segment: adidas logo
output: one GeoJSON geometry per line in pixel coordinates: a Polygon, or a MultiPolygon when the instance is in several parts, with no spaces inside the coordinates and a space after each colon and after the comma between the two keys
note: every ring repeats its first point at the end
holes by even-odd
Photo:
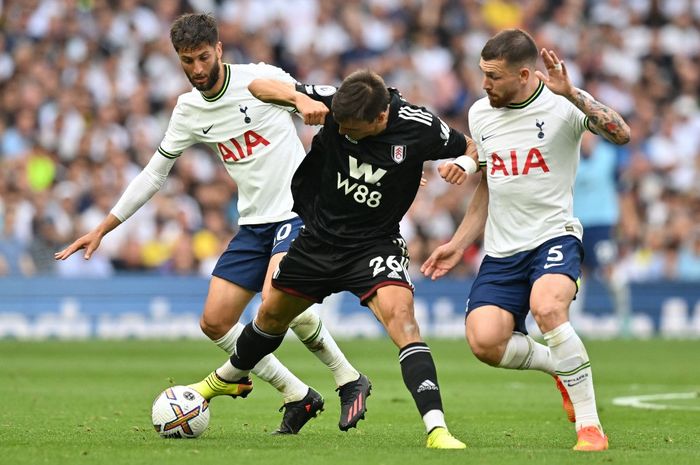
{"type": "Polygon", "coordinates": [[[417,394],[418,393],[428,390],[439,390],[438,386],[431,381],[426,379],[426,380],[421,383],[417,390],[417,394]]]}
{"type": "Polygon", "coordinates": [[[392,271],[392,272],[388,274],[388,278],[397,279],[401,279],[400,275],[395,271],[392,271]]]}

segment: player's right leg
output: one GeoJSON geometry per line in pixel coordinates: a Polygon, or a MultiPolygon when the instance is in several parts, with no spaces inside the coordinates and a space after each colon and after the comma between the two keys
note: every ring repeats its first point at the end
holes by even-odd
{"type": "Polygon", "coordinates": [[[248,375],[264,357],[272,353],[281,345],[291,320],[301,313],[313,303],[305,299],[286,294],[276,289],[272,289],[270,295],[262,304],[254,321],[247,324],[236,341],[235,349],[229,360],[216,370],[216,374],[221,378],[227,381],[232,382],[248,375]]]}
{"type": "MultiPolygon", "coordinates": [[[[243,311],[256,293],[217,276],[212,276],[204,311],[200,321],[203,332],[231,356],[237,340],[243,330],[243,325],[237,322],[243,311]]],[[[294,375],[272,355],[261,360],[251,371],[261,379],[269,383],[279,391],[283,397],[285,403],[301,401],[308,393],[309,387],[294,375]]],[[[227,386],[221,382],[216,383],[215,372],[208,377],[207,390],[200,384],[196,386],[206,391],[200,393],[206,398],[221,395],[229,395],[240,396],[240,394],[235,394],[238,388],[233,386],[227,386]]]]}
{"type": "MultiPolygon", "coordinates": [[[[290,328],[301,342],[323,363],[331,370],[337,386],[347,389],[349,385],[360,381],[360,373],[352,366],[338,346],[328,330],[323,324],[318,314],[313,308],[309,308],[290,322],[290,328]]],[[[274,250],[281,250],[281,252],[274,254],[270,259],[263,289],[263,301],[270,292],[272,276],[290,246],[287,242],[276,242],[274,250]]],[[[290,236],[296,237],[295,228],[290,236]]]]}

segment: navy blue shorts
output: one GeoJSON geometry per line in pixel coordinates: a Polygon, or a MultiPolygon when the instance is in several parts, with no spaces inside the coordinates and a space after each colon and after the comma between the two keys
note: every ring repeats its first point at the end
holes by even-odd
{"type": "Polygon", "coordinates": [[[226,250],[219,259],[211,275],[213,275],[234,283],[246,289],[257,292],[262,290],[270,259],[272,255],[288,251],[292,242],[297,236],[304,223],[298,217],[280,222],[257,225],[244,225],[230,242],[226,250]]]}
{"type": "Polygon", "coordinates": [[[596,271],[599,267],[608,265],[612,263],[616,260],[618,254],[617,247],[613,237],[613,231],[614,227],[609,225],[602,225],[600,226],[594,226],[584,227],[583,240],[584,257],[583,258],[583,265],[587,270],[596,271]]]}
{"type": "Polygon", "coordinates": [[[566,235],[549,240],[532,250],[521,252],[509,257],[497,258],[486,256],[483,260],[467,301],[467,315],[474,309],[487,305],[495,305],[513,314],[515,319],[515,330],[527,334],[525,320],[530,308],[529,304],[531,289],[534,282],[543,275],[553,273],[567,275],[576,283],[581,275],[581,263],[583,250],[581,242],[574,236],[566,235]]]}

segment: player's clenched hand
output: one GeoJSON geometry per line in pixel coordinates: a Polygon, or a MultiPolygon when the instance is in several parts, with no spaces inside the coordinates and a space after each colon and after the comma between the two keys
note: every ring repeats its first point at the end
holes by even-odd
{"type": "Polygon", "coordinates": [[[463,250],[455,246],[451,243],[447,243],[435,249],[428,259],[421,266],[420,270],[425,276],[435,280],[443,276],[457,264],[462,258],[463,254],[463,250]]]}
{"type": "Polygon", "coordinates": [[[64,260],[70,256],[78,250],[85,249],[84,257],[86,260],[90,258],[92,254],[99,246],[103,236],[96,231],[92,231],[79,238],[63,250],[54,254],[54,258],[57,260],[64,260]]]}
{"type": "Polygon", "coordinates": [[[467,177],[467,175],[464,169],[458,165],[452,162],[446,162],[438,167],[438,171],[440,175],[446,182],[459,185],[462,184],[467,177]]]}
{"type": "Polygon", "coordinates": [[[325,121],[325,118],[329,111],[328,107],[323,103],[312,99],[302,94],[298,94],[296,102],[296,107],[298,112],[303,118],[305,124],[310,125],[323,125],[325,121]]]}

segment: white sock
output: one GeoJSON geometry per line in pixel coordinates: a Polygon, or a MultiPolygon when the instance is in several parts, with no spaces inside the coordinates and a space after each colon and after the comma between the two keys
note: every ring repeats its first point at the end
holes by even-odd
{"type": "Polygon", "coordinates": [[[285,403],[301,400],[307,394],[309,387],[298,378],[273,355],[269,354],[262,359],[251,371],[262,380],[267,382],[277,389],[282,395],[285,403]]]}
{"type": "Polygon", "coordinates": [[[328,331],[322,323],[318,315],[312,309],[308,309],[291,321],[290,327],[296,335],[308,349],[332,371],[336,384],[341,386],[349,382],[357,380],[361,374],[350,364],[328,331]]]}
{"type": "MultiPolygon", "coordinates": [[[[255,375],[262,380],[269,383],[280,392],[283,397],[285,403],[301,400],[307,394],[309,387],[305,384],[285,367],[274,355],[270,354],[263,358],[251,371],[255,375]]],[[[230,355],[233,354],[236,341],[243,330],[244,326],[238,322],[221,338],[213,342],[230,355]]],[[[238,375],[235,371],[231,371],[235,369],[228,360],[224,365],[217,370],[217,374],[223,379],[230,381],[234,381],[246,375],[238,375]]]]}
{"type": "Polygon", "coordinates": [[[232,364],[229,358],[224,364],[217,369],[215,371],[218,376],[225,381],[232,382],[240,379],[244,377],[249,375],[250,371],[248,370],[243,370],[239,369],[232,365],[232,364]]]}
{"type": "Polygon", "coordinates": [[[439,427],[447,428],[446,423],[444,417],[444,413],[440,410],[434,409],[429,411],[424,415],[423,414],[423,419],[427,433],[431,432],[434,428],[439,427]]]}
{"type": "Polygon", "coordinates": [[[508,342],[501,361],[499,362],[498,366],[503,368],[523,370],[529,369],[542,371],[551,375],[555,375],[555,368],[551,356],[550,349],[546,346],[537,342],[527,335],[517,332],[513,332],[511,337],[508,342]]]}
{"type": "Polygon", "coordinates": [[[602,430],[597,412],[591,368],[588,355],[582,342],[569,322],[567,322],[550,331],[543,334],[545,340],[549,346],[556,370],[556,374],[565,386],[573,404],[576,417],[576,430],[589,426],[595,426],[602,430]]]}
{"type": "Polygon", "coordinates": [[[226,352],[229,356],[233,354],[235,347],[236,341],[245,327],[241,323],[236,323],[224,336],[214,341],[213,342],[219,347],[226,352]]]}

